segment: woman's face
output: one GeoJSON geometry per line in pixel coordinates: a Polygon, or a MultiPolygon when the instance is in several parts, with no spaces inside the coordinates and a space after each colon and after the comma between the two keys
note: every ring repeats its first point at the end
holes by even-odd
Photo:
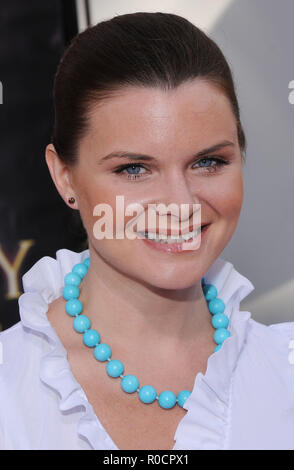
{"type": "MultiPolygon", "coordinates": [[[[158,288],[179,289],[189,287],[199,281],[229,242],[237,226],[243,199],[242,161],[238,143],[236,122],[228,99],[219,89],[207,82],[198,79],[181,85],[176,90],[162,91],[158,88],[128,87],[92,109],[89,131],[80,142],[78,163],[70,169],[70,179],[76,203],[88,234],[91,255],[95,257],[95,252],[116,270],[132,278],[158,288]],[[148,204],[188,204],[191,209],[189,213],[192,218],[193,204],[201,204],[201,222],[211,224],[202,239],[199,249],[175,253],[156,250],[140,239],[107,239],[97,240],[93,233],[94,224],[100,218],[92,214],[96,204],[106,204],[112,207],[114,235],[116,230],[116,196],[124,196],[124,207],[137,202],[147,211],[148,204]],[[114,156],[103,160],[105,156],[114,152],[120,152],[146,155],[153,158],[148,160],[114,156]],[[217,149],[197,157],[198,152],[225,143],[217,149]],[[226,164],[220,165],[215,158],[223,160],[226,164]],[[122,169],[122,165],[130,167],[122,169]]],[[[134,215],[124,217],[124,227],[134,215]]],[[[174,216],[167,215],[168,229],[174,216]]],[[[146,216],[146,230],[148,230],[148,221],[146,216]]]]}

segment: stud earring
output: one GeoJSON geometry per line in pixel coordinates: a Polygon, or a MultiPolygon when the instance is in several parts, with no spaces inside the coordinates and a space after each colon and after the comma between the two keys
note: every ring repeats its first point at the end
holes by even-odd
{"type": "Polygon", "coordinates": [[[70,197],[69,199],[68,197],[68,203],[73,204],[75,202],[75,198],[74,197],[70,197]]]}

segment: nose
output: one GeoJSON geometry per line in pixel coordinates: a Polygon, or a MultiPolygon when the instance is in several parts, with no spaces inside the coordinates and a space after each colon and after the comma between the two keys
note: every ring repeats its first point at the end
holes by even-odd
{"type": "Polygon", "coordinates": [[[201,224],[201,205],[197,193],[192,185],[190,181],[188,181],[184,174],[178,171],[167,177],[156,195],[156,211],[159,216],[171,216],[171,222],[174,217],[179,223],[187,221],[191,224],[192,223],[197,226],[201,224]]]}

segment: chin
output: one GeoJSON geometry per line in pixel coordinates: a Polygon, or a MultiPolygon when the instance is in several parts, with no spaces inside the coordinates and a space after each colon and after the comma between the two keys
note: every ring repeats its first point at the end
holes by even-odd
{"type": "Polygon", "coordinates": [[[147,272],[146,272],[146,276],[144,278],[144,282],[149,285],[159,289],[174,290],[178,290],[187,289],[191,287],[201,281],[202,275],[196,276],[194,272],[192,276],[187,275],[187,271],[184,276],[181,273],[165,274],[162,272],[161,274],[157,273],[147,272]]]}

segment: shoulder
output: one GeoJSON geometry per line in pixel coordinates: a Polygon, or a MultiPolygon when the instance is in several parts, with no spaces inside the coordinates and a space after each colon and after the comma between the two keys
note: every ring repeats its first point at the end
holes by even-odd
{"type": "Polygon", "coordinates": [[[21,322],[20,321],[6,330],[0,332],[0,449],[6,449],[6,443],[7,430],[10,422],[15,422],[18,426],[21,413],[21,402],[25,401],[30,392],[34,393],[34,386],[31,372],[33,368],[33,362],[32,343],[28,342],[21,322]]]}
{"type": "Polygon", "coordinates": [[[294,322],[289,322],[266,325],[258,322],[250,318],[248,325],[248,331],[242,354],[240,356],[240,367],[247,371],[251,378],[257,384],[266,381],[270,384],[278,384],[288,393],[294,394],[294,322]]]}
{"type": "MultiPolygon", "coordinates": [[[[21,322],[21,320],[15,324],[7,329],[0,332],[1,358],[0,364],[1,366],[0,371],[8,371],[8,367],[12,365],[12,362],[17,362],[21,354],[17,354],[17,352],[21,352],[26,346],[25,336],[21,322]]],[[[2,375],[0,372],[0,376],[2,375]]]]}
{"type": "Polygon", "coordinates": [[[266,347],[267,352],[274,351],[276,354],[280,352],[282,354],[290,348],[291,348],[291,344],[294,340],[294,322],[289,322],[279,323],[267,325],[261,323],[251,318],[250,319],[249,324],[249,328],[248,337],[247,341],[252,345],[258,346],[262,351],[266,347]]]}
{"type": "MultiPolygon", "coordinates": [[[[270,325],[265,325],[250,318],[247,324],[246,338],[239,352],[235,368],[231,378],[229,417],[231,425],[229,433],[232,448],[237,449],[293,449],[294,413],[294,362],[291,353],[294,337],[294,322],[289,322],[270,325]]],[[[242,316],[242,310],[238,314],[242,316]]]]}
{"type": "Polygon", "coordinates": [[[40,338],[33,338],[29,335],[27,335],[21,321],[20,321],[8,329],[0,332],[0,351],[1,355],[0,360],[0,398],[2,398],[3,393],[11,391],[14,383],[19,385],[18,379],[25,376],[22,374],[28,375],[35,358],[40,355],[40,338]]]}
{"type": "MultiPolygon", "coordinates": [[[[50,350],[50,345],[48,341],[44,340],[44,334],[40,331],[31,329],[19,321],[18,323],[0,333],[1,360],[0,367],[0,449],[13,448],[26,448],[33,433],[37,437],[38,427],[41,419],[43,411],[40,405],[44,406],[48,394],[40,380],[40,375],[43,358],[50,350]],[[27,425],[32,419],[37,426],[28,432],[27,425]]],[[[36,322],[41,320],[37,317],[36,322]]]]}

